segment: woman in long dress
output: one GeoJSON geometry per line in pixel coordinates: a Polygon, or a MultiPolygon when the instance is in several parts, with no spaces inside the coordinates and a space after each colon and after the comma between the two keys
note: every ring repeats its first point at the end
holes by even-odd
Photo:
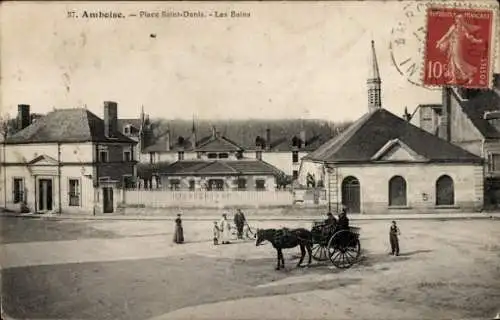
{"type": "Polygon", "coordinates": [[[221,243],[224,244],[228,244],[231,242],[229,241],[231,236],[230,229],[231,228],[228,219],[227,221],[227,216],[228,215],[224,214],[222,216],[221,222],[220,220],[219,226],[221,233],[221,243]]]}
{"type": "Polygon", "coordinates": [[[478,44],[484,41],[475,37],[472,33],[480,29],[480,27],[466,22],[463,15],[460,14],[455,17],[455,22],[441,39],[437,41],[436,46],[441,51],[446,53],[448,62],[448,69],[447,74],[450,79],[449,82],[452,83],[458,81],[466,81],[470,83],[473,79],[474,74],[477,72],[477,68],[466,61],[463,52],[465,50],[464,43],[468,40],[473,43],[478,44]]]}
{"type": "Polygon", "coordinates": [[[181,214],[178,214],[176,220],[175,218],[175,223],[174,240],[173,238],[174,243],[181,244],[184,242],[183,228],[182,225],[181,214]]]}

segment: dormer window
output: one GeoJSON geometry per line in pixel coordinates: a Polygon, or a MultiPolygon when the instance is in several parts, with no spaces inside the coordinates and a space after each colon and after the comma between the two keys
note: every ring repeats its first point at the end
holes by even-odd
{"type": "Polygon", "coordinates": [[[185,141],[184,137],[180,136],[178,138],[178,145],[183,145],[185,141]]]}
{"type": "Polygon", "coordinates": [[[123,130],[123,131],[125,135],[129,135],[130,133],[130,125],[126,125],[123,130]]]}
{"type": "Polygon", "coordinates": [[[292,139],[292,146],[295,147],[300,147],[300,139],[296,136],[295,135],[292,139]]]}

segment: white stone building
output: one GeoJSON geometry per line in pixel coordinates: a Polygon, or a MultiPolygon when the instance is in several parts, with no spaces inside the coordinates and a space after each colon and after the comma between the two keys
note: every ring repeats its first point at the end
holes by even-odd
{"type": "Polygon", "coordinates": [[[369,111],[340,135],[332,139],[304,158],[301,164],[299,180],[304,184],[308,175],[320,176],[326,183],[328,200],[332,211],[338,210],[342,204],[346,206],[349,212],[370,214],[415,212],[422,213],[447,211],[479,211],[483,205],[483,167],[481,158],[465,150],[419,128],[383,109],[381,101],[381,81],[373,41],[372,43],[372,74],[368,81],[369,111]]]}
{"type": "Polygon", "coordinates": [[[117,104],[113,102],[104,102],[104,121],[86,109],[61,109],[53,111],[31,124],[28,105],[20,105],[18,118],[21,125],[19,131],[9,137],[3,142],[1,151],[0,202],[6,208],[17,210],[22,206],[33,212],[80,213],[110,213],[115,211],[119,197],[115,193],[134,176],[136,162],[133,156],[136,142],[121,134],[117,129],[117,104]]]}

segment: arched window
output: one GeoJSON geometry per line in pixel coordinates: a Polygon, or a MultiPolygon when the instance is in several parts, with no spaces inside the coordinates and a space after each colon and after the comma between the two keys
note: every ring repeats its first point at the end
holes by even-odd
{"type": "Polygon", "coordinates": [[[447,175],[443,175],[437,179],[436,184],[436,205],[440,206],[441,205],[453,205],[455,201],[454,200],[454,183],[452,178],[447,175]]]}
{"type": "Polygon", "coordinates": [[[393,176],[389,181],[389,206],[407,206],[407,189],[406,182],[404,178],[400,176],[393,176]]]}

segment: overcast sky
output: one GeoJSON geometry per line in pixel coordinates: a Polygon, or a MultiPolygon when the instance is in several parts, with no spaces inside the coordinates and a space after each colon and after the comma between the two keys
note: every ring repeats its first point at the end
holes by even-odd
{"type": "Polygon", "coordinates": [[[399,115],[407,105],[411,111],[417,104],[439,102],[439,92],[420,88],[406,81],[392,63],[389,47],[392,29],[402,19],[404,2],[353,1],[353,2],[291,3],[190,3],[182,2],[149,4],[139,3],[55,3],[45,4],[23,3],[3,3],[1,13],[1,44],[2,108],[15,115],[17,103],[32,104],[32,112],[46,112],[52,109],[84,106],[101,116],[103,100],[118,101],[120,117],[137,117],[141,104],[150,115],[168,118],[190,118],[194,115],[199,118],[318,118],[334,120],[355,119],[367,111],[366,80],[369,72],[370,40],[375,39],[381,76],[383,107],[399,115]],[[252,17],[235,19],[197,18],[131,18],[108,20],[67,18],[67,11],[76,10],[78,14],[96,9],[119,11],[127,15],[142,10],[184,10],[209,12],[234,10],[249,12],[252,17]]]}

